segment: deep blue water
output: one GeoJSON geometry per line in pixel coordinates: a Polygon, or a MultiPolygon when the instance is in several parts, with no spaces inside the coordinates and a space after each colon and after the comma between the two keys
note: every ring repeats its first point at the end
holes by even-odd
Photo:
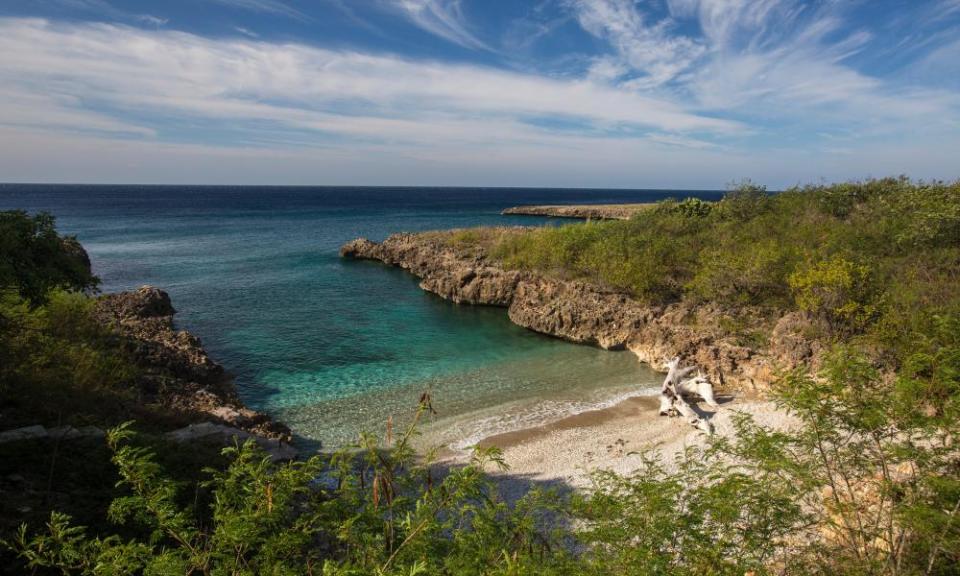
{"type": "Polygon", "coordinates": [[[376,263],[340,260],[337,250],[345,241],[362,236],[378,241],[395,232],[501,224],[545,224],[547,219],[500,216],[501,209],[519,204],[640,202],[672,197],[718,198],[720,192],[524,189],[0,185],[0,209],[46,210],[56,215],[60,231],[77,236],[90,254],[104,291],[124,290],[151,283],[171,293],[179,325],[199,335],[210,353],[234,374],[242,397],[250,406],[273,413],[291,425],[299,435],[335,446],[351,440],[361,428],[374,428],[390,415],[413,407],[420,391],[429,388],[448,426],[464,436],[521,425],[642,385],[652,378],[631,356],[568,344],[512,326],[502,309],[453,305],[420,290],[413,276],[376,263]]]}

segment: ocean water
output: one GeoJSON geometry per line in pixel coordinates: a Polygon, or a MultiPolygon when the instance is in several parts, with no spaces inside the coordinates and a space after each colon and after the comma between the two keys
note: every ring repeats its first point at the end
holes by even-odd
{"type": "Polygon", "coordinates": [[[519,204],[640,202],[672,197],[718,198],[719,192],[631,190],[128,186],[0,185],[0,209],[47,210],[56,216],[60,232],[76,235],[89,252],[104,291],[127,290],[149,283],[169,291],[177,311],[177,324],[199,336],[210,353],[234,375],[241,397],[251,407],[271,413],[291,426],[305,445],[333,448],[351,444],[361,430],[380,431],[389,416],[401,422],[410,416],[421,393],[430,390],[437,412],[426,428],[430,438],[460,449],[489,434],[537,424],[573,412],[609,404],[626,395],[642,393],[656,385],[658,378],[631,355],[571,344],[523,330],[509,322],[504,309],[454,305],[419,289],[412,275],[380,264],[339,259],[338,247],[357,236],[380,241],[391,233],[500,224],[549,225],[557,223],[543,218],[500,216],[501,209],[519,204]]]}

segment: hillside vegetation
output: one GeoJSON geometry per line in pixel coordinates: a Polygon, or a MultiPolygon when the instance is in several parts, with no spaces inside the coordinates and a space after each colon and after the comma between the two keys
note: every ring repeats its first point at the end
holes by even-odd
{"type": "Polygon", "coordinates": [[[912,349],[911,333],[930,325],[932,317],[960,311],[960,183],[918,183],[902,178],[796,188],[772,195],[752,184],[741,185],[714,204],[695,199],[661,201],[654,209],[638,212],[628,221],[589,222],[527,230],[509,229],[477,229],[458,232],[450,241],[462,247],[478,246],[508,268],[532,270],[565,278],[577,278],[626,291],[640,301],[656,304],[678,301],[707,302],[730,308],[750,306],[770,311],[799,310],[807,312],[826,336],[847,340],[854,335],[864,335],[901,361],[912,349]]]}
{"type": "MultiPolygon", "coordinates": [[[[653,302],[710,298],[727,305],[801,309],[819,317],[837,342],[816,378],[801,372],[785,375],[770,394],[801,423],[794,431],[772,431],[740,416],[735,441],[713,440],[706,449],[687,451],[671,468],[651,453],[646,467],[627,477],[598,471],[592,490],[574,495],[552,488],[536,488],[517,502],[504,501],[488,471],[506,468],[497,449],[477,449],[468,465],[449,469],[414,454],[409,444],[420,422],[434,411],[428,394],[420,399],[415,419],[383,437],[362,436],[354,451],[319,455],[302,462],[273,464],[252,442],[225,450],[219,460],[184,447],[170,448],[149,421],[118,425],[96,444],[7,443],[1,447],[4,518],[27,513],[30,520],[18,529],[0,526],[0,566],[13,573],[55,574],[526,575],[743,575],[747,574],[948,575],[960,573],[960,316],[957,312],[958,187],[914,184],[901,180],[793,191],[770,197],[755,188],[740,189],[719,203],[668,202],[634,220],[522,232],[463,231],[450,238],[464,247],[483,246],[509,265],[601,281],[653,302]],[[897,358],[897,373],[879,370],[870,352],[875,342],[884,342],[897,358]],[[8,491],[13,482],[29,484],[29,490],[8,491]]],[[[8,212],[0,219],[1,254],[19,263],[0,268],[3,304],[0,310],[0,400],[22,419],[48,419],[71,404],[100,423],[129,413],[110,409],[108,398],[123,398],[129,363],[110,335],[90,325],[88,293],[96,279],[46,266],[48,252],[29,247],[40,241],[57,255],[70,244],[59,240],[49,219],[8,212]]]]}

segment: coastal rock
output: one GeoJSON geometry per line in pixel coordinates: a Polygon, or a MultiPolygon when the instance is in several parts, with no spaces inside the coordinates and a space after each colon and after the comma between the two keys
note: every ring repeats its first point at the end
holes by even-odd
{"type": "Polygon", "coordinates": [[[713,382],[724,388],[762,390],[775,378],[778,369],[789,369],[812,360],[818,354],[816,344],[805,341],[796,319],[780,321],[768,346],[756,349],[742,345],[730,334],[718,329],[720,319],[730,314],[745,315],[744,311],[724,311],[713,306],[678,303],[663,306],[645,305],[620,292],[577,280],[564,280],[530,272],[505,270],[480,252],[459,250],[441,233],[396,234],[379,243],[360,238],[342,246],[341,257],[376,260],[408,270],[420,279],[422,288],[454,302],[507,307],[510,321],[532,330],[578,343],[594,345],[607,349],[629,349],[643,362],[658,370],[664,370],[668,358],[679,356],[702,367],[713,382]]]}
{"type": "Polygon", "coordinates": [[[104,431],[93,426],[85,426],[78,429],[71,426],[61,426],[48,429],[41,425],[32,425],[11,430],[0,432],[0,444],[11,442],[46,439],[65,440],[84,438],[99,438],[105,436],[104,431]]]}
{"type": "Polygon", "coordinates": [[[226,445],[237,443],[242,443],[249,439],[253,439],[261,449],[268,454],[273,462],[291,460],[297,457],[298,451],[288,443],[282,440],[251,433],[235,427],[207,422],[190,425],[166,434],[167,438],[179,443],[189,443],[199,441],[211,441],[226,445]]]}
{"type": "Polygon", "coordinates": [[[15,442],[47,438],[49,435],[45,427],[41,425],[34,425],[6,431],[0,433],[0,444],[11,442],[15,442]]]}
{"type": "Polygon", "coordinates": [[[628,220],[634,213],[654,207],[655,203],[641,203],[639,204],[615,204],[593,205],[548,205],[520,206],[508,208],[502,211],[502,215],[522,215],[585,219],[601,219],[628,220]]]}
{"type": "Polygon", "coordinates": [[[231,378],[221,366],[209,357],[198,338],[186,331],[176,330],[173,319],[175,312],[168,293],[152,286],[144,286],[134,291],[105,295],[97,301],[94,314],[100,323],[115,330],[124,340],[141,371],[139,386],[146,402],[156,402],[178,412],[240,428],[246,431],[272,438],[290,439],[291,433],[285,425],[271,420],[268,416],[246,408],[239,399],[231,378]]]}
{"type": "Polygon", "coordinates": [[[499,267],[487,265],[483,260],[465,257],[452,248],[441,242],[424,242],[420,234],[395,234],[382,243],[375,243],[363,238],[345,244],[340,250],[340,256],[358,259],[376,260],[405,269],[421,279],[420,287],[457,303],[509,306],[515,290],[524,274],[514,271],[506,271],[499,267]]]}
{"type": "Polygon", "coordinates": [[[92,265],[89,255],[79,241],[75,237],[69,236],[61,238],[61,244],[65,252],[69,256],[85,271],[89,274],[92,274],[92,265]]]}

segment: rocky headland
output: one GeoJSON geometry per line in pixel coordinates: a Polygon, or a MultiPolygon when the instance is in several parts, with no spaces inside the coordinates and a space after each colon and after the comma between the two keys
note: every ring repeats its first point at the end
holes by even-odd
{"type": "MultiPolygon", "coordinates": [[[[144,403],[158,404],[174,412],[188,416],[190,420],[209,425],[191,428],[194,437],[229,433],[232,428],[242,437],[249,435],[288,442],[292,439],[290,429],[265,414],[246,408],[238,396],[232,379],[222,366],[210,358],[197,337],[184,330],[177,330],[173,319],[175,312],[167,292],[151,286],[144,286],[136,290],[106,295],[97,299],[94,315],[100,323],[116,331],[130,351],[140,371],[137,384],[144,403]]],[[[190,435],[179,430],[174,438],[186,440],[190,435]]]]}
{"type": "Polygon", "coordinates": [[[541,216],[564,218],[604,220],[604,219],[621,220],[628,220],[631,216],[639,211],[648,209],[656,204],[649,203],[636,203],[634,204],[575,205],[546,205],[520,206],[508,208],[502,211],[502,215],[518,215],[541,216]]]}
{"type": "Polygon", "coordinates": [[[646,305],[623,293],[578,280],[566,280],[528,271],[505,269],[486,255],[482,249],[464,249],[449,241],[451,233],[396,234],[379,243],[360,238],[346,244],[339,250],[342,257],[378,261],[405,269],[419,278],[421,288],[457,303],[505,307],[512,322],[534,331],[578,343],[596,345],[606,349],[629,349],[643,362],[661,371],[670,357],[681,356],[685,363],[695,363],[703,368],[715,384],[728,389],[763,391],[779,371],[803,365],[816,365],[821,346],[804,335],[807,322],[797,313],[788,313],[772,320],[760,311],[747,309],[728,310],[709,304],[676,303],[665,305],[646,305]],[[765,341],[747,343],[723,326],[731,322],[741,325],[766,325],[765,341]]]}

